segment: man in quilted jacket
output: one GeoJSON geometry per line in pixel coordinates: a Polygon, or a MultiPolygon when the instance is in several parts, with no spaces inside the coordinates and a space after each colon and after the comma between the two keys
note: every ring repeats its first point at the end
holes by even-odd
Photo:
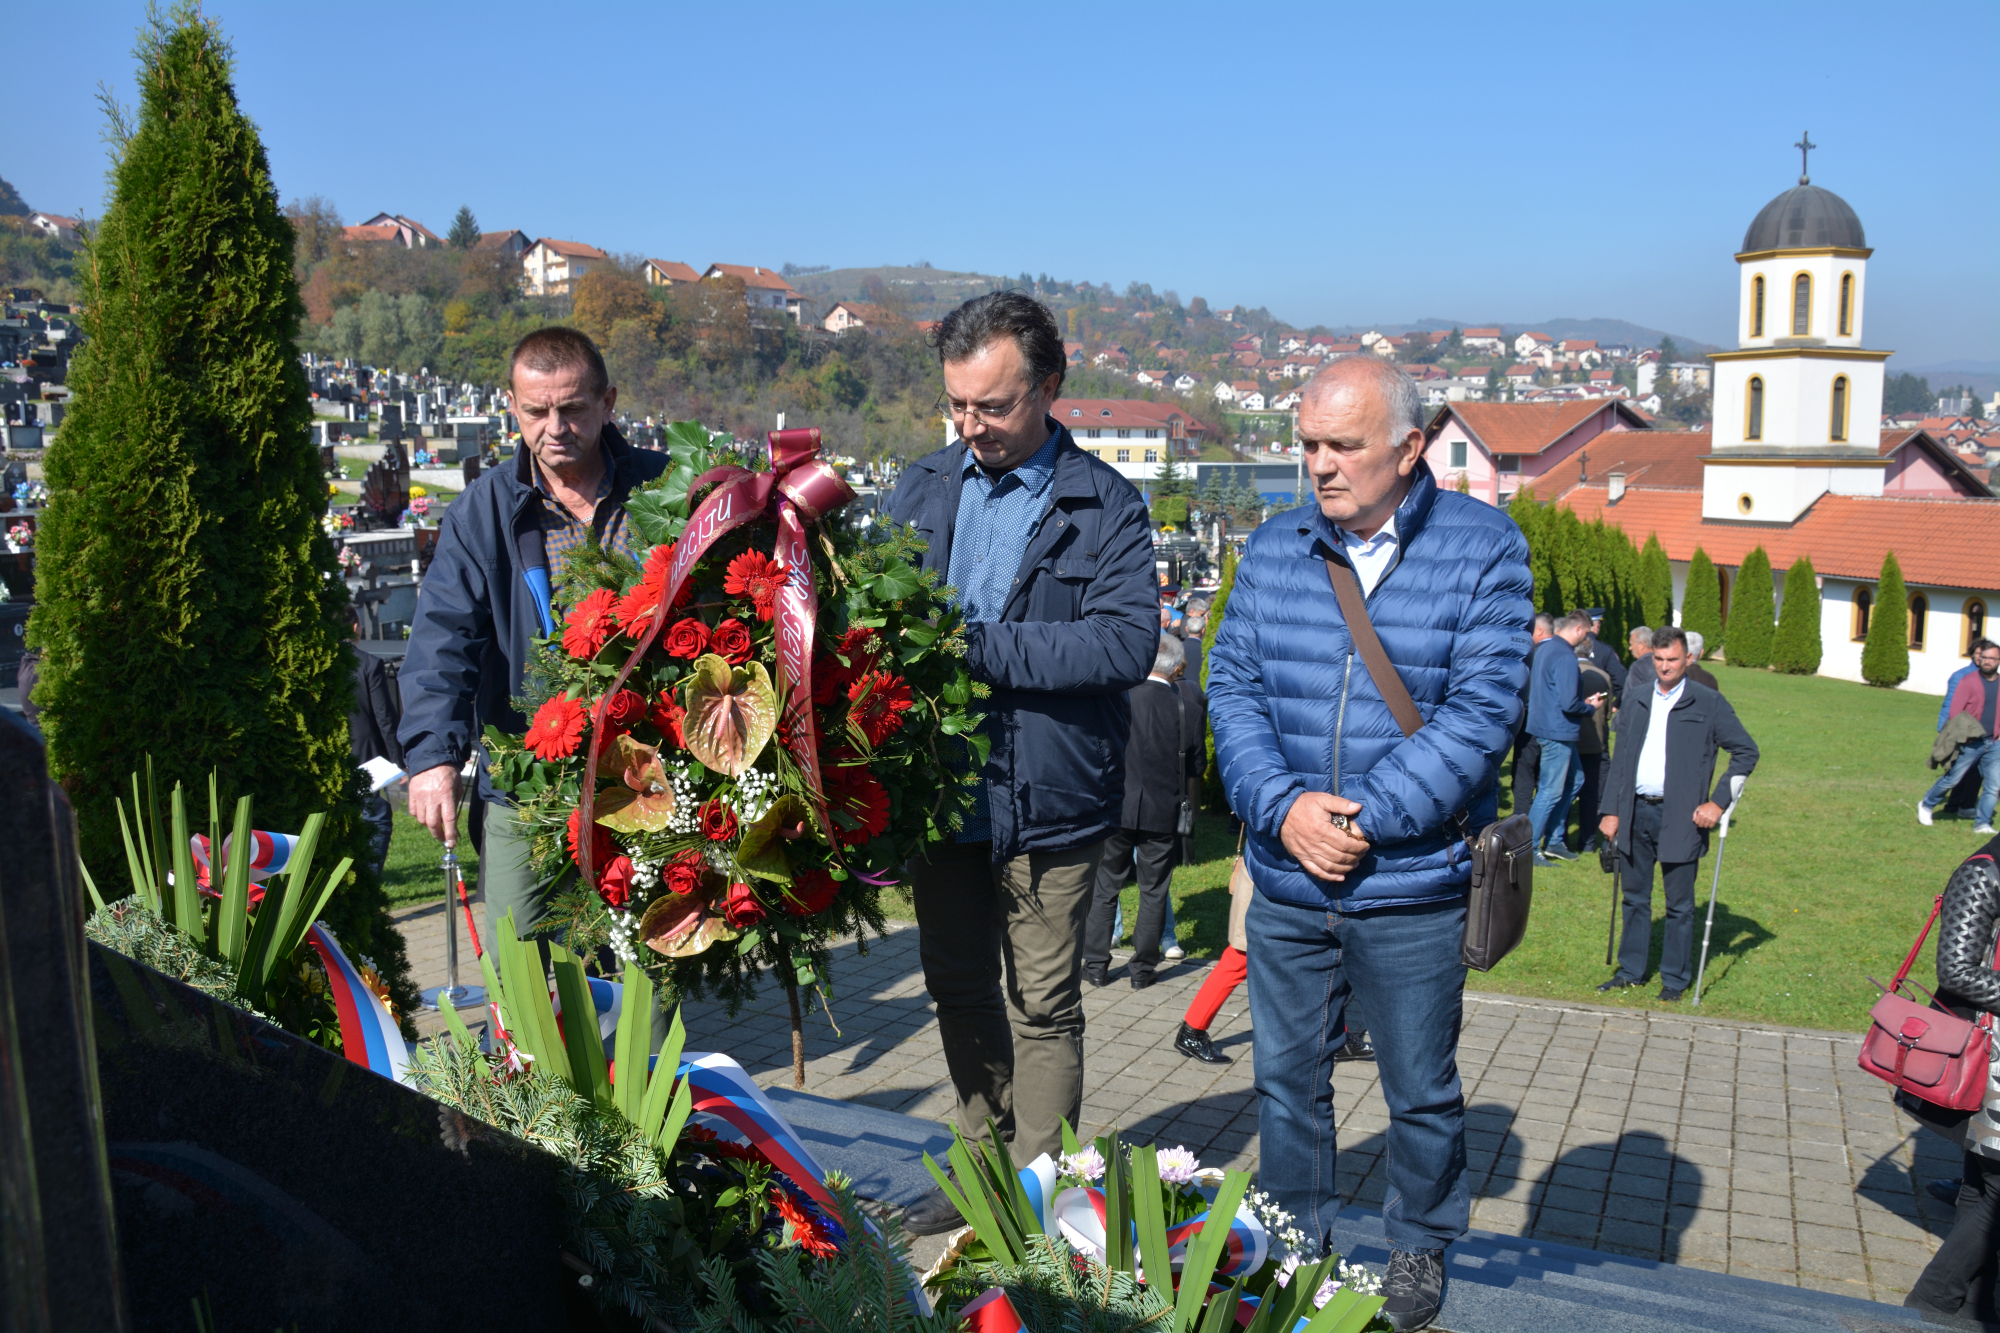
{"type": "Polygon", "coordinates": [[[1388,1110],[1386,1230],[1392,1249],[1383,1313],[1397,1330],[1426,1327],[1442,1303],[1444,1248],[1466,1231],[1469,1219],[1463,1096],[1455,1058],[1465,974],[1460,958],[1469,870],[1461,820],[1474,831],[1497,817],[1497,772],[1520,717],[1533,612],[1527,543],[1503,510],[1440,488],[1427,464],[1419,394],[1406,375],[1368,355],[1335,361],[1312,380],[1298,412],[1298,434],[1315,501],[1269,520],[1250,538],[1210,660],[1211,717],[1226,794],[1248,831],[1244,855],[1258,890],[1246,917],[1262,1162],[1286,1166],[1261,1182],[1311,1239],[1326,1240],[1339,1205],[1331,1077],[1351,998],[1367,1010],[1388,1110]],[[1407,740],[1360,655],[1330,580],[1328,561],[1352,567],[1370,620],[1425,724],[1407,740]]]}

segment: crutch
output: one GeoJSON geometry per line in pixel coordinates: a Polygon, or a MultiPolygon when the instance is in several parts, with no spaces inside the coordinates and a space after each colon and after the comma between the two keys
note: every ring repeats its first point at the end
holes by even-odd
{"type": "Polygon", "coordinates": [[[1701,991],[1706,960],[1710,945],[1721,868],[1731,818],[1741,796],[1746,779],[1746,775],[1739,775],[1731,779],[1731,800],[1721,819],[1718,828],[1719,841],[1717,849],[1717,858],[1712,884],[1692,1005],[1698,1008],[1701,998],[1701,991]]]}
{"type": "MultiPolygon", "coordinates": [[[[447,1005],[457,1008],[470,1008],[485,1004],[484,986],[461,985],[458,976],[458,952],[454,908],[462,905],[474,942],[475,954],[480,950],[455,846],[455,838],[445,842],[440,864],[446,880],[444,911],[446,931],[447,980],[445,986],[426,988],[422,993],[423,1007],[432,1010],[440,1010],[447,1005]]],[[[465,771],[461,773],[456,795],[462,798],[454,804],[460,804],[471,785],[466,779],[475,771],[476,758],[468,760],[465,771]]]]}

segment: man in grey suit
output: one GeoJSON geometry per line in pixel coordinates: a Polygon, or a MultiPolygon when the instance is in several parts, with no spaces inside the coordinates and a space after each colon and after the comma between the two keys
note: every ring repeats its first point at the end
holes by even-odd
{"type": "Polygon", "coordinates": [[[1656,862],[1662,871],[1666,900],[1666,930],[1660,969],[1662,1001],[1677,1002],[1691,980],[1696,873],[1707,846],[1707,831],[1721,820],[1733,780],[1754,770],[1760,751],[1720,693],[1687,677],[1691,656],[1685,631],[1672,625],[1653,631],[1654,678],[1644,689],[1629,683],[1617,720],[1614,752],[1601,803],[1601,833],[1615,844],[1623,862],[1624,920],[1616,974],[1597,989],[1606,992],[1643,983],[1650,955],[1652,880],[1656,862]],[[1718,748],[1730,751],[1729,767],[1709,791],[1718,748]]]}

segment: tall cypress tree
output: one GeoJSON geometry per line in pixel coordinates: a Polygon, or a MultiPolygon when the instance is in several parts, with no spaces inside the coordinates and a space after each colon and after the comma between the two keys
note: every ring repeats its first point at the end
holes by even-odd
{"type": "Polygon", "coordinates": [[[1639,554],[1638,577],[1642,622],[1654,629],[1672,624],[1674,611],[1671,564],[1655,532],[1651,533],[1639,554]]]}
{"type": "MultiPolygon", "coordinates": [[[[293,228],[280,211],[263,147],[231,88],[232,56],[216,24],[186,0],[140,32],[142,102],[135,122],[112,112],[114,198],[79,267],[87,341],[70,369],[76,403],[45,463],[51,503],[38,539],[36,604],[27,637],[44,654],[39,701],[52,770],[76,804],[83,856],[107,891],[125,876],[115,798],[151,754],[163,793],[185,782],[195,820],[206,818],[206,781],[215,771],[225,802],[252,793],[257,827],[294,833],[317,810],[329,815],[322,856],[368,859],[359,775],[350,758],[347,722],[355,669],[345,630],[346,594],[323,522],[328,497],[311,441],[308,387],[294,347],[302,310],[292,264],[293,228]]],[[[412,1000],[400,937],[390,928],[379,887],[364,870],[336,892],[326,914],[352,952],[372,955],[404,1000],[412,1000]]]]}
{"type": "Polygon", "coordinates": [[[1684,629],[1700,633],[1704,640],[1704,656],[1712,654],[1721,647],[1723,640],[1719,576],[1714,565],[1703,549],[1697,547],[1691,558],[1683,599],[1680,623],[1684,629]]]}
{"type": "Polygon", "coordinates": [[[1909,615],[1904,581],[1894,551],[1885,554],[1863,651],[1862,676],[1868,684],[1886,687],[1899,686],[1909,676],[1909,656],[1908,645],[1909,615]]]}
{"type": "Polygon", "coordinates": [[[1772,665],[1776,670],[1790,674],[1816,674],[1822,657],[1821,606],[1815,571],[1809,557],[1802,554],[1787,571],[1784,587],[1784,596],[1773,645],[1772,665]]]}
{"type": "Polygon", "coordinates": [[[1775,610],[1773,580],[1768,554],[1759,546],[1746,556],[1740,568],[1726,628],[1729,662],[1735,666],[1763,668],[1771,664],[1775,610]]]}
{"type": "Polygon", "coordinates": [[[1533,582],[1532,602],[1537,609],[1547,608],[1549,598],[1555,595],[1553,587],[1555,578],[1551,557],[1550,529],[1551,517],[1548,509],[1535,501],[1532,488],[1522,487],[1509,504],[1508,513],[1523,534],[1529,546],[1531,575],[1533,582]]]}

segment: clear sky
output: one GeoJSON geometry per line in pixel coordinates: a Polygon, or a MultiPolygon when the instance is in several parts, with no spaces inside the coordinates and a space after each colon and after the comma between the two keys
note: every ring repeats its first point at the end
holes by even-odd
{"type": "MultiPolygon", "coordinates": [[[[2000,4],[1970,3],[1395,4],[923,6],[355,1],[334,5],[212,0],[239,57],[239,97],[262,129],[282,192],[331,197],[349,222],[388,209],[443,231],[462,202],[482,223],[693,263],[903,264],[1129,283],[1257,307],[1299,324],[1614,317],[1722,344],[1734,328],[1734,252],[1757,209],[1797,178],[1800,130],[1813,134],[1812,178],[1854,206],[1874,247],[1865,340],[1899,351],[1891,370],[1963,359],[2000,363],[2000,119],[1983,66],[2000,37],[2000,4]]],[[[0,168],[34,208],[98,213],[104,189],[98,84],[134,102],[132,35],[145,10],[140,0],[70,0],[0,7],[0,37],[16,88],[0,168]]]]}

